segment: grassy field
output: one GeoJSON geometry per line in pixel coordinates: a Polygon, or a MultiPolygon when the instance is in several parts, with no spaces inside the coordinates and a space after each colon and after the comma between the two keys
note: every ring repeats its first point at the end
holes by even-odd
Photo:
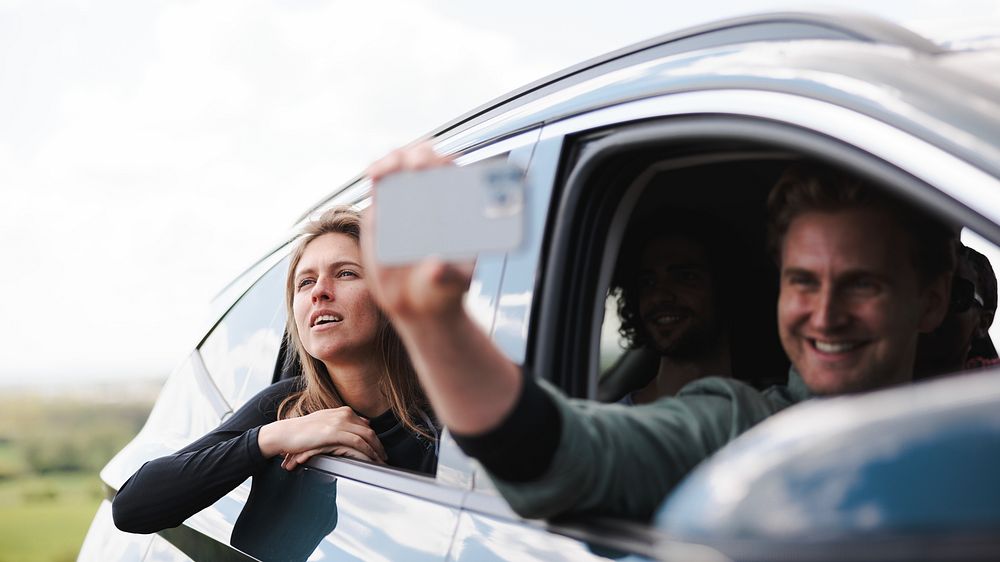
{"type": "Polygon", "coordinates": [[[0,399],[0,562],[65,562],[74,561],[102,497],[102,491],[98,473],[111,456],[128,442],[140,428],[151,406],[151,401],[108,402],[65,397],[5,396],[0,399]]]}
{"type": "Polygon", "coordinates": [[[23,477],[0,482],[0,562],[61,562],[74,560],[87,530],[100,502],[100,484],[96,473],[76,473],[23,477]]]}

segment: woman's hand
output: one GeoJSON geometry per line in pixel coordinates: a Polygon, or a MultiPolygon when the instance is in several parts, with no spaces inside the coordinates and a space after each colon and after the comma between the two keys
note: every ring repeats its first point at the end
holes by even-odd
{"type": "Polygon", "coordinates": [[[342,407],[321,410],[301,417],[284,419],[262,426],[258,434],[258,444],[263,455],[268,458],[278,455],[284,455],[283,468],[290,471],[315,455],[325,453],[383,465],[387,457],[384,448],[366,419],[359,416],[348,406],[342,407]]]}

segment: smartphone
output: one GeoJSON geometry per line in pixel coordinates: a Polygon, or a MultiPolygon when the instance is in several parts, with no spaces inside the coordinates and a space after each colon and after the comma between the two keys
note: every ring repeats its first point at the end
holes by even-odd
{"type": "Polygon", "coordinates": [[[390,175],[380,181],[376,192],[376,257],[380,262],[388,264],[403,264],[434,256],[449,261],[463,261],[473,259],[481,252],[492,251],[498,252],[516,250],[524,238],[525,173],[523,169],[509,163],[493,161],[471,164],[463,167],[449,166],[414,172],[406,172],[390,175]]]}

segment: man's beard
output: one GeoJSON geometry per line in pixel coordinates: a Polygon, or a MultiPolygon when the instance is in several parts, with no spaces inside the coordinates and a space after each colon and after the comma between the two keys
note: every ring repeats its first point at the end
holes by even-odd
{"type": "Polygon", "coordinates": [[[697,323],[687,328],[680,336],[666,344],[660,343],[654,335],[649,334],[648,339],[655,350],[661,355],[676,361],[691,361],[704,359],[710,356],[718,349],[723,333],[721,322],[712,322],[707,324],[697,323]]]}

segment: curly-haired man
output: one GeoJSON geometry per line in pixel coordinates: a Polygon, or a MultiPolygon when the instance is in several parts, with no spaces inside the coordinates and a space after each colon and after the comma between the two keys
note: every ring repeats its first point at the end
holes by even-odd
{"type": "Polygon", "coordinates": [[[649,403],[661,397],[674,395],[689,382],[707,376],[733,376],[730,336],[731,330],[728,312],[731,308],[733,278],[728,248],[733,238],[720,231],[718,223],[705,216],[678,213],[664,210],[643,221],[626,236],[616,272],[615,287],[621,324],[619,331],[628,349],[650,349],[660,357],[655,376],[641,377],[621,400],[627,404],[649,403]]]}

